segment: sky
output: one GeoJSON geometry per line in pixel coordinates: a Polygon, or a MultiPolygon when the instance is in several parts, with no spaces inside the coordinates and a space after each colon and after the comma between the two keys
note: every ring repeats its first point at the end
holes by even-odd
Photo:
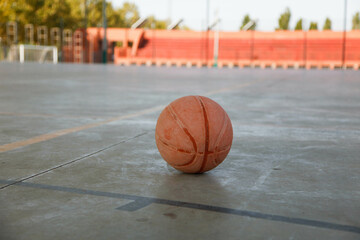
{"type": "MultiPolygon", "coordinates": [[[[137,4],[141,17],[152,15],[161,20],[171,18],[172,22],[180,19],[184,19],[183,24],[189,27],[193,30],[204,30],[206,26],[206,17],[207,1],[209,1],[209,5],[210,25],[215,19],[215,12],[218,11],[221,20],[220,25],[220,30],[227,31],[238,31],[244,16],[248,13],[252,19],[258,19],[258,25],[257,30],[264,31],[272,31],[277,27],[280,14],[284,12],[288,6],[291,12],[290,29],[294,28],[298,19],[303,18],[303,25],[307,29],[312,21],[317,22],[320,29],[323,27],[326,17],[330,18],[332,22],[332,29],[336,31],[342,31],[344,24],[344,0],[107,0],[111,2],[114,7],[121,7],[124,2],[128,1],[137,4]]],[[[347,0],[347,29],[351,29],[351,23],[352,17],[355,13],[360,11],[360,0],[347,0]]]]}

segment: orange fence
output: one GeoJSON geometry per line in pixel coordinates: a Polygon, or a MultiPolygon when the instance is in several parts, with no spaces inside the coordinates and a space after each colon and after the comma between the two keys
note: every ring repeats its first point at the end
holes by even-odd
{"type": "MultiPolygon", "coordinates": [[[[349,67],[358,69],[360,64],[360,30],[346,32],[345,39],[343,32],[323,31],[286,31],[264,32],[253,31],[241,32],[219,32],[218,66],[234,66],[285,67],[301,67],[310,68],[314,67],[321,68],[349,67]]],[[[215,32],[175,31],[162,30],[126,29],[115,29],[109,28],[107,34],[110,58],[116,64],[178,65],[197,66],[213,66],[214,62],[214,42],[215,32]]],[[[102,28],[88,28],[87,33],[87,41],[92,43],[94,52],[101,50],[101,43],[103,32],[102,28]]]]}

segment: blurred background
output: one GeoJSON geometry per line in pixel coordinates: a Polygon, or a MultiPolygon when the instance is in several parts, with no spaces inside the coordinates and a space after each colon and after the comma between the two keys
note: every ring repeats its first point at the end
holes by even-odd
{"type": "Polygon", "coordinates": [[[125,65],[135,64],[142,65],[213,66],[241,66],[312,68],[313,67],[342,68],[350,67],[358,69],[360,61],[360,0],[298,0],[294,1],[284,0],[267,1],[263,0],[244,1],[228,0],[204,0],[198,1],[182,0],[136,0],[132,1],[108,0],[0,0],[0,61],[20,61],[86,63],[111,63],[125,65]]]}

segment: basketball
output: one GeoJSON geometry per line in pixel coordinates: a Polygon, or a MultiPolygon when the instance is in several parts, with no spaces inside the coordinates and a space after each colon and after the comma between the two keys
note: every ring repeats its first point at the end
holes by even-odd
{"type": "Polygon", "coordinates": [[[232,144],[233,132],[231,121],[224,109],[216,102],[204,96],[185,96],[170,103],[161,113],[157,121],[155,136],[157,147],[161,155],[166,162],[177,170],[187,173],[202,173],[210,170],[218,166],[225,159],[229,152],[232,144]]]}

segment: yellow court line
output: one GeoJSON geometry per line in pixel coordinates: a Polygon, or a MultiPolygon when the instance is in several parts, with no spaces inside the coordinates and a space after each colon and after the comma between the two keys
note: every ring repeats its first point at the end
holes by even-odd
{"type": "Polygon", "coordinates": [[[9,112],[0,112],[0,115],[10,116],[25,117],[42,117],[46,118],[50,117],[55,118],[61,118],[80,119],[104,119],[104,117],[92,116],[78,116],[62,115],[44,114],[40,114],[34,113],[36,114],[31,113],[27,113],[9,112]]]}
{"type": "Polygon", "coordinates": [[[36,143],[42,142],[48,140],[61,136],[72,133],[80,131],[87,129],[96,127],[112,122],[131,118],[155,112],[164,108],[166,106],[163,105],[159,106],[143,110],[138,112],[117,117],[112,118],[102,121],[88,124],[72,128],[60,130],[55,132],[50,133],[41,135],[28,139],[21,141],[16,142],[3,145],[0,146],[0,153],[12,150],[18,148],[36,143]]]}
{"type": "MultiPolygon", "coordinates": [[[[112,122],[131,118],[141,116],[147,114],[153,113],[160,110],[164,109],[167,105],[161,105],[146,109],[133,113],[117,117],[111,118],[106,120],[88,124],[72,128],[65,129],[50,133],[41,135],[28,139],[24,140],[3,145],[0,146],[0,153],[16,149],[22,147],[41,142],[45,141],[61,136],[72,133],[81,131],[87,129],[96,127],[112,122]]],[[[254,81],[250,83],[241,84],[237,84],[230,87],[220,89],[208,92],[203,94],[205,96],[209,96],[214,94],[227,92],[247,86],[256,82],[254,81]]]]}

